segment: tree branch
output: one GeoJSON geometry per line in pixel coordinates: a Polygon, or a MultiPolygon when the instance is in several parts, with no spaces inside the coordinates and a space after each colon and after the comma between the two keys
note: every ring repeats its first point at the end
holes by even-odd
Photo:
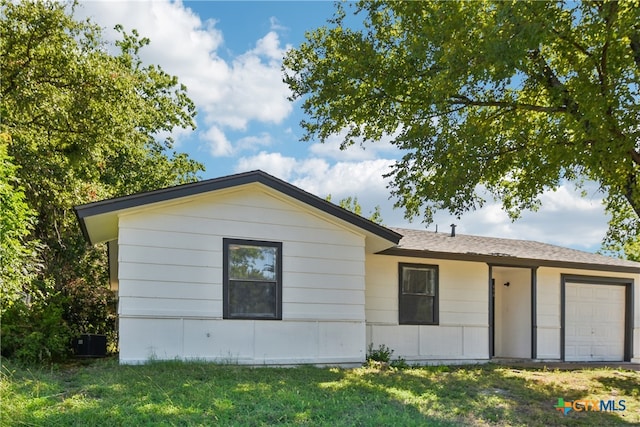
{"type": "Polygon", "coordinates": [[[551,31],[560,39],[566,42],[577,50],[582,53],[586,56],[588,57],[592,57],[593,55],[592,53],[588,51],[589,50],[574,40],[569,38],[564,35],[559,31],[554,28],[551,28],[551,31]]]}
{"type": "Polygon", "coordinates": [[[450,105],[480,106],[486,106],[511,109],[512,110],[518,109],[532,111],[550,113],[566,112],[568,110],[564,107],[554,107],[523,103],[500,101],[484,101],[474,100],[462,95],[455,95],[451,97],[450,105]]]}
{"type": "MultiPolygon", "coordinates": [[[[17,88],[16,79],[30,64],[33,59],[32,54],[33,49],[45,41],[50,35],[49,29],[46,29],[43,34],[38,35],[35,31],[29,31],[29,37],[25,46],[25,53],[24,55],[26,59],[13,72],[8,78],[9,83],[7,87],[6,86],[1,95],[6,96],[17,88]]],[[[13,43],[15,39],[11,39],[13,43]]]]}
{"type": "Polygon", "coordinates": [[[640,69],[640,23],[633,28],[634,32],[630,37],[630,47],[633,53],[634,62],[635,62],[638,69],[640,69]]]}
{"type": "Polygon", "coordinates": [[[638,192],[638,185],[637,178],[636,174],[632,173],[628,175],[626,184],[625,193],[625,197],[634,211],[639,218],[640,216],[640,200],[637,199],[639,195],[638,192]]]}
{"type": "Polygon", "coordinates": [[[608,76],[607,69],[608,50],[611,37],[611,29],[617,14],[618,6],[616,2],[614,2],[609,4],[608,12],[605,16],[606,29],[605,40],[602,48],[602,52],[599,64],[596,65],[601,89],[601,93],[606,100],[607,88],[608,84],[607,79],[608,76]]]}
{"type": "MultiPolygon", "coordinates": [[[[539,49],[535,49],[529,53],[531,58],[538,66],[540,70],[540,79],[546,86],[552,96],[553,96],[555,92],[560,93],[559,100],[563,105],[564,110],[574,116],[578,121],[582,120],[583,116],[576,101],[572,97],[565,85],[562,83],[543,57],[539,49]]],[[[588,121],[584,126],[589,127],[588,121]]]]}

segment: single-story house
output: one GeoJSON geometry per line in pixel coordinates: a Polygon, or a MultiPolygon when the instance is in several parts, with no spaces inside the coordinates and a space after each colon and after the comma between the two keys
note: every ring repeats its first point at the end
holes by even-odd
{"type": "Polygon", "coordinates": [[[75,210],[84,235],[91,244],[108,243],[112,288],[118,295],[120,363],[141,363],[151,359],[194,359],[254,365],[329,364],[358,364],[364,362],[369,344],[387,346],[410,363],[454,363],[487,361],[495,357],[566,361],[629,361],[640,363],[640,264],[537,242],[383,227],[259,170],[77,206],[75,210]]]}

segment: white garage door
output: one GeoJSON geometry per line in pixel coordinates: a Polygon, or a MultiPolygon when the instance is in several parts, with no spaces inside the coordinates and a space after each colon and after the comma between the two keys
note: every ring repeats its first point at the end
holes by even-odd
{"type": "Polygon", "coordinates": [[[565,290],[565,361],[624,361],[625,312],[625,287],[617,285],[601,285],[574,283],[566,283],[565,290]]]}

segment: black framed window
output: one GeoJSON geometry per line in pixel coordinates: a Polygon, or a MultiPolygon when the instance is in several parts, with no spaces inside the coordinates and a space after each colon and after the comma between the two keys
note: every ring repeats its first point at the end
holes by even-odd
{"type": "Polygon", "coordinates": [[[223,319],[282,319],[282,242],[274,242],[232,239],[224,238],[223,243],[223,319]]]}
{"type": "Polygon", "coordinates": [[[438,324],[438,267],[433,265],[413,264],[399,263],[399,324],[438,324]]]}

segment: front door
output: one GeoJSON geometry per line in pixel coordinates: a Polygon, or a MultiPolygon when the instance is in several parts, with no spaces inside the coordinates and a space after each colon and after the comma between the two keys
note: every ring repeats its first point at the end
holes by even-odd
{"type": "Polygon", "coordinates": [[[494,357],[503,358],[532,358],[532,270],[527,268],[503,267],[493,266],[492,270],[492,299],[493,339],[491,344],[494,357]]]}

